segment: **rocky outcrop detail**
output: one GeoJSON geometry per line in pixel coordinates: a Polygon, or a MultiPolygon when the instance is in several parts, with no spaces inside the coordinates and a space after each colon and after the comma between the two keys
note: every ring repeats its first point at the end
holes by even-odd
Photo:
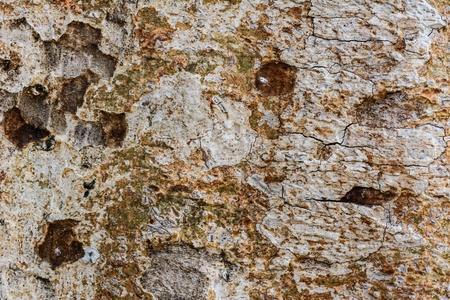
{"type": "Polygon", "coordinates": [[[225,0],[147,1],[0,0],[0,245],[0,299],[449,299],[448,283],[449,261],[449,123],[448,52],[450,4],[440,1],[307,1],[225,0]]]}

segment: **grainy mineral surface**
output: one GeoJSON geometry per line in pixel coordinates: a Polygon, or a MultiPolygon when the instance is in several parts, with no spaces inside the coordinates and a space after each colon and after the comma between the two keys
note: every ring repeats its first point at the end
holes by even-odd
{"type": "Polygon", "coordinates": [[[0,0],[0,299],[153,299],[157,300],[252,299],[450,299],[450,78],[450,0],[437,0],[13,0],[0,0]]]}

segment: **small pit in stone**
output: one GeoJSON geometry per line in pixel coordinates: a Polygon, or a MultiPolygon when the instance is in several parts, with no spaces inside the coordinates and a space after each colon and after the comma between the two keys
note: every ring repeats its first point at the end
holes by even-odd
{"type": "Polygon", "coordinates": [[[22,116],[21,112],[18,108],[14,107],[6,112],[4,116],[4,122],[3,126],[5,135],[7,139],[20,149],[27,145],[30,142],[42,139],[50,135],[49,130],[37,128],[27,123],[22,116]]]}
{"type": "Polygon", "coordinates": [[[261,68],[257,71],[255,81],[255,87],[265,95],[268,96],[279,96],[288,94],[292,92],[294,88],[295,84],[296,76],[296,68],[285,63],[276,61],[267,63],[261,66],[261,68]]]}
{"type": "Polygon", "coordinates": [[[37,250],[39,257],[50,264],[53,270],[64,263],[74,262],[83,257],[84,255],[83,244],[77,240],[77,236],[74,230],[78,223],[78,221],[71,219],[67,219],[63,220],[58,220],[47,224],[47,228],[45,236],[42,242],[38,245],[37,250]]]}
{"type": "Polygon", "coordinates": [[[383,205],[383,204],[392,200],[395,198],[395,194],[391,192],[382,192],[373,188],[363,187],[353,187],[341,200],[341,202],[348,203],[352,203],[361,205],[374,206],[383,205]]]}

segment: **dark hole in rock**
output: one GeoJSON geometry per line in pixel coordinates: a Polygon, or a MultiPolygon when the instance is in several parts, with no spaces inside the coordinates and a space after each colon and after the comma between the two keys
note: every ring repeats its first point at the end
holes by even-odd
{"type": "Polygon", "coordinates": [[[49,279],[38,276],[36,276],[36,281],[38,290],[38,294],[41,298],[42,299],[55,299],[55,291],[54,287],[49,279]]]}
{"type": "Polygon", "coordinates": [[[18,105],[17,105],[20,110],[21,114],[26,122],[31,125],[38,128],[45,128],[48,124],[51,110],[49,105],[47,101],[48,97],[48,91],[44,86],[40,84],[35,85],[30,87],[25,88],[18,96],[18,105]]]}
{"type": "Polygon", "coordinates": [[[36,84],[29,89],[31,90],[29,90],[32,95],[37,96],[43,95],[45,94],[47,90],[46,87],[41,84],[36,84]]]}
{"type": "Polygon", "coordinates": [[[82,242],[78,241],[74,229],[79,222],[72,219],[66,219],[64,220],[58,220],[48,224],[45,236],[42,242],[38,247],[37,251],[39,256],[45,261],[49,263],[53,269],[67,262],[73,262],[83,257],[84,253],[82,242]]]}
{"type": "Polygon", "coordinates": [[[126,6],[123,2],[122,5],[118,5],[112,12],[108,12],[106,15],[106,20],[110,22],[114,23],[122,27],[126,24],[126,12],[127,14],[126,6]]]}
{"type": "Polygon", "coordinates": [[[101,30],[93,27],[88,24],[76,21],[69,24],[66,31],[62,37],[60,38],[59,42],[65,46],[75,49],[83,50],[84,47],[97,46],[100,41],[102,36],[101,34],[101,30]]]}
{"type": "Polygon", "coordinates": [[[56,144],[56,141],[54,136],[52,136],[48,138],[40,141],[36,143],[35,148],[39,150],[46,151],[50,151],[54,149],[56,144]]]}
{"type": "Polygon", "coordinates": [[[62,104],[61,110],[71,113],[76,114],[78,108],[82,106],[84,100],[84,96],[91,82],[97,82],[98,78],[94,74],[90,72],[86,72],[86,74],[83,74],[77,77],[64,80],[61,89],[58,99],[62,104]]]}
{"type": "Polygon", "coordinates": [[[94,178],[93,180],[89,182],[89,181],[83,183],[83,187],[86,189],[91,190],[95,188],[96,179],[94,178]]]}
{"type": "Polygon", "coordinates": [[[14,71],[18,69],[19,65],[18,65],[12,61],[7,59],[0,59],[0,69],[5,72],[9,72],[14,71]]]}
{"type": "Polygon", "coordinates": [[[128,126],[126,122],[125,113],[118,114],[105,112],[101,110],[100,121],[105,138],[107,146],[119,147],[121,146],[126,135],[128,126]]]}
{"type": "Polygon", "coordinates": [[[88,163],[83,163],[81,166],[82,169],[90,169],[92,166],[88,163]]]}
{"type": "Polygon", "coordinates": [[[399,127],[411,121],[418,119],[423,109],[423,105],[417,101],[414,101],[409,98],[407,94],[400,92],[393,93],[388,93],[383,96],[377,97],[364,102],[357,108],[356,114],[358,123],[361,125],[372,127],[377,127],[390,128],[399,127]]]}
{"type": "Polygon", "coordinates": [[[169,190],[173,192],[182,192],[191,193],[191,191],[187,186],[181,185],[177,185],[170,187],[170,189],[169,190]]]}
{"type": "Polygon", "coordinates": [[[385,203],[394,199],[395,198],[395,194],[391,192],[382,192],[373,188],[361,187],[353,187],[341,200],[341,202],[372,206],[381,205],[385,203]]]}
{"type": "Polygon", "coordinates": [[[255,81],[255,87],[262,92],[265,96],[278,96],[288,94],[292,92],[294,88],[296,77],[296,68],[285,63],[281,62],[270,62],[261,66],[261,68],[257,71],[255,81]]]}
{"type": "Polygon", "coordinates": [[[57,107],[52,107],[50,117],[50,121],[49,123],[52,128],[52,129],[55,134],[62,135],[66,133],[67,127],[67,122],[66,120],[64,111],[61,110],[56,108],[57,107]]]}
{"type": "Polygon", "coordinates": [[[4,123],[3,125],[6,138],[11,142],[18,148],[22,148],[30,142],[44,138],[50,135],[49,130],[37,128],[25,122],[24,118],[23,118],[19,109],[17,108],[13,108],[5,113],[4,118],[4,123]]]}
{"type": "Polygon", "coordinates": [[[157,186],[155,185],[149,185],[148,187],[151,191],[156,192],[157,192],[161,189],[157,186]]]}

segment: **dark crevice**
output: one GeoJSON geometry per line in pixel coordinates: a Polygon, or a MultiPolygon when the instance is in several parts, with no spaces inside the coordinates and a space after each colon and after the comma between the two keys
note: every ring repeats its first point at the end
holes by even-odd
{"type": "Polygon", "coordinates": [[[312,198],[307,200],[310,201],[324,202],[341,203],[348,203],[366,206],[382,206],[386,203],[392,201],[396,196],[396,194],[392,192],[382,192],[376,189],[367,187],[362,187],[356,186],[351,189],[346,195],[339,200],[321,199],[316,199],[312,198]]]}
{"type": "Polygon", "coordinates": [[[373,188],[361,187],[353,187],[341,200],[341,202],[348,203],[371,206],[379,206],[394,199],[396,195],[391,192],[382,192],[373,188]]]}

